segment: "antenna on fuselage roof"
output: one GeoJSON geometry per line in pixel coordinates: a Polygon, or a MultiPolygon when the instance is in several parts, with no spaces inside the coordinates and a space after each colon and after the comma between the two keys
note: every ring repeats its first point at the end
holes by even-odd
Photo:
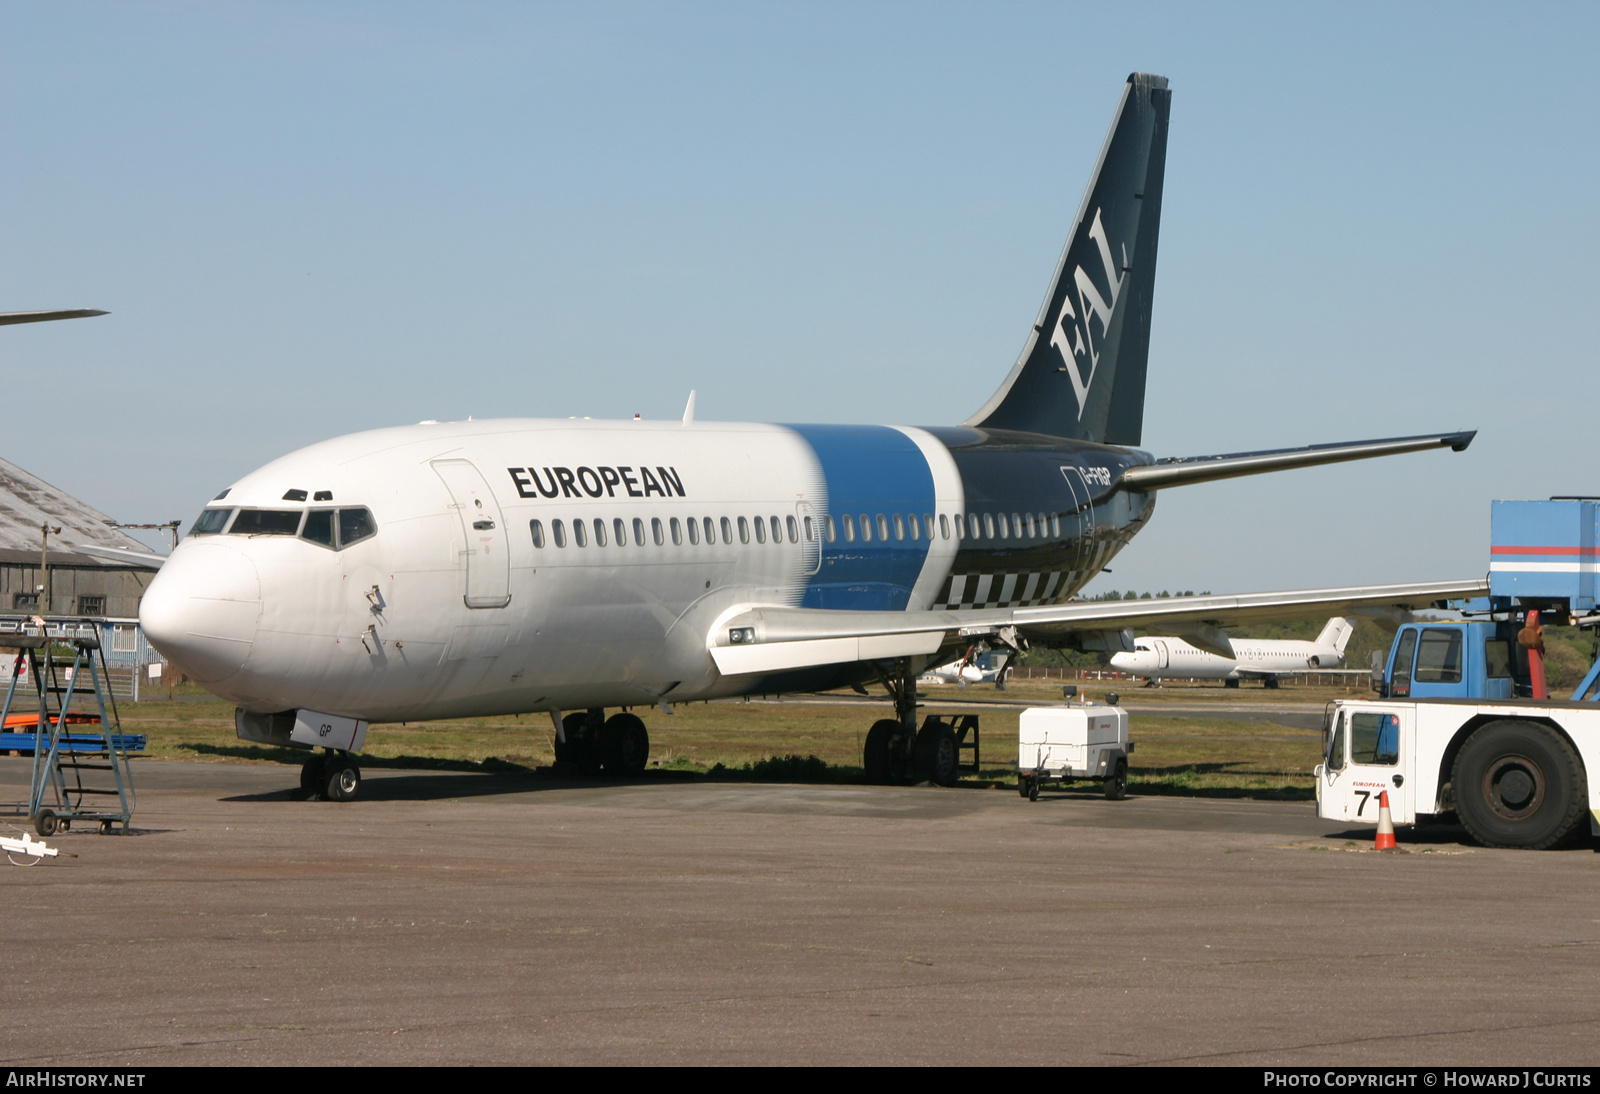
{"type": "Polygon", "coordinates": [[[693,423],[695,415],[696,399],[696,391],[692,389],[689,394],[682,420],[682,425],[688,425],[693,423]]]}

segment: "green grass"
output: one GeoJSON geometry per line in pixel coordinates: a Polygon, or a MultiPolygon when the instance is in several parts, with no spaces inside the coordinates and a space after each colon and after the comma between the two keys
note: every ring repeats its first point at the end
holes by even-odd
{"type": "MultiPolygon", "coordinates": [[[[677,705],[674,715],[640,709],[652,735],[651,769],[667,776],[782,782],[846,783],[861,778],[861,750],[867,728],[889,712],[887,704],[830,705],[756,700],[677,705]]],[[[1310,770],[1320,759],[1320,734],[1271,723],[1134,714],[1131,732],[1137,747],[1130,764],[1129,791],[1138,794],[1309,800],[1314,792],[1310,770]]],[[[365,766],[527,773],[553,763],[553,727],[547,714],[372,725],[361,760],[365,766]]],[[[301,763],[305,753],[250,744],[235,738],[232,705],[202,697],[198,689],[179,687],[176,701],[156,700],[120,706],[124,731],[148,735],[148,758],[235,762],[301,763]]],[[[982,772],[968,784],[1011,785],[1014,779],[1018,709],[980,708],[983,731],[982,772]]],[[[1178,700],[1190,705],[1229,698],[1302,704],[1327,698],[1308,689],[1242,692],[1216,688],[1123,690],[1125,699],[1151,705],[1178,700]]],[[[1060,699],[1060,684],[1029,687],[1015,685],[1004,694],[985,688],[933,690],[925,700],[927,713],[971,711],[952,699],[1036,701],[1060,699]]]]}

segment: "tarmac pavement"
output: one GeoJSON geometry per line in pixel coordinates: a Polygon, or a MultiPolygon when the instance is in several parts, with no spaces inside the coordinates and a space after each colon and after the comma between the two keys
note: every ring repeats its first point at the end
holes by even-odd
{"type": "MultiPolygon", "coordinates": [[[[1401,834],[1405,854],[1362,853],[1372,833],[1317,820],[1312,804],[1050,793],[1031,804],[1008,790],[728,784],[658,777],[624,785],[454,773],[370,770],[359,801],[343,805],[293,800],[296,769],[275,765],[137,761],[138,811],[129,836],[65,832],[50,842],[75,856],[2,872],[9,1014],[0,1038],[6,1065],[623,1063],[1465,1065],[1594,1064],[1600,1055],[1600,856],[1589,849],[1509,853],[1466,846],[1457,828],[1401,834]]],[[[29,761],[0,759],[0,800],[22,797],[29,761]]]]}

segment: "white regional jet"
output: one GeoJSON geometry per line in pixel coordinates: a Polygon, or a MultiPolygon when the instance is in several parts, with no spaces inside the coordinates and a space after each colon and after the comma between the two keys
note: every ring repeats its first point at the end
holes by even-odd
{"type": "Polygon", "coordinates": [[[418,424],[345,436],[286,455],[233,483],[206,506],[143,596],[141,618],[147,637],[185,674],[238,706],[237,731],[244,740],[323,748],[301,770],[305,789],[340,800],[355,795],[366,723],[543,711],[553,717],[558,764],[626,773],[643,770],[650,744],[637,708],[752,693],[815,690],[879,680],[894,697],[896,718],[879,720],[866,737],[864,762],[870,778],[956,777],[957,730],[934,718],[916,727],[915,676],[978,641],[1017,649],[1030,641],[1112,652],[1132,648],[1129,626],[1178,630],[1205,649],[1230,652],[1219,624],[1389,605],[1418,606],[1486,590],[1482,581],[1107,603],[1068,602],[1150,518],[1157,491],[1234,476],[1434,448],[1466,448],[1471,432],[1220,456],[1158,460],[1139,445],[1170,95],[1165,78],[1136,74],[1127,79],[1110,131],[1039,316],[1010,375],[978,411],[958,427],[782,425],[679,421],[521,419],[418,424]]]}
{"type": "Polygon", "coordinates": [[[1344,649],[1354,628],[1348,620],[1337,616],[1329,620],[1315,641],[1236,638],[1231,640],[1234,656],[1230,658],[1199,649],[1177,636],[1135,638],[1133,652],[1114,653],[1109,661],[1113,668],[1155,681],[1178,678],[1187,679],[1223,680],[1226,687],[1237,687],[1241,679],[1261,679],[1266,687],[1277,687],[1278,677],[1308,670],[1338,668],[1344,661],[1344,649]]]}

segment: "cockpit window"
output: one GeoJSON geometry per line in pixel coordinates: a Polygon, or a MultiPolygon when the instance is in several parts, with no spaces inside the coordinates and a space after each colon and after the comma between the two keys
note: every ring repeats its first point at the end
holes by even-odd
{"type": "Polygon", "coordinates": [[[369,510],[363,508],[339,509],[339,545],[341,549],[376,534],[376,528],[369,510]]]}
{"type": "Polygon", "coordinates": [[[302,514],[300,510],[281,511],[273,510],[240,509],[230,529],[230,534],[247,535],[295,535],[299,529],[302,514]]]}
{"type": "Polygon", "coordinates": [[[304,526],[301,532],[301,537],[329,548],[334,548],[334,510],[313,510],[308,513],[304,526]]]}
{"type": "Polygon", "coordinates": [[[231,508],[204,509],[190,531],[189,535],[216,534],[222,532],[233,512],[231,508]]]}

